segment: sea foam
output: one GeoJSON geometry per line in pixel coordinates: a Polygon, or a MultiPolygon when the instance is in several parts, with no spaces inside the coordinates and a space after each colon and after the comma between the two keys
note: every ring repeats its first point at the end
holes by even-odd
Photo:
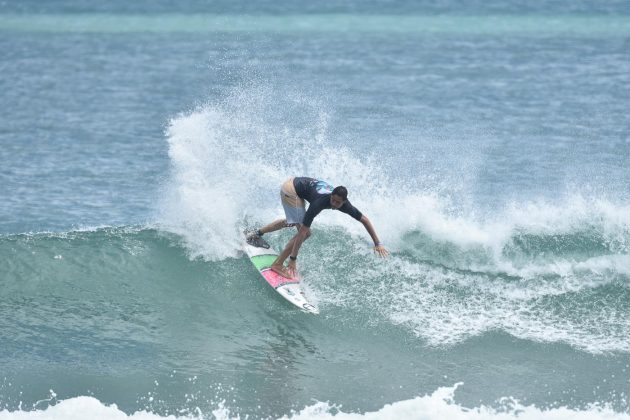
{"type": "MultiPolygon", "coordinates": [[[[510,398],[501,399],[499,409],[484,405],[470,408],[459,405],[452,399],[458,384],[452,387],[441,387],[431,394],[388,404],[376,411],[363,413],[348,412],[326,402],[317,402],[298,411],[278,418],[284,420],[320,420],[329,419],[384,420],[388,419],[433,420],[451,419],[456,420],[508,420],[513,419],[530,420],[556,420],[573,419],[596,420],[600,419],[615,420],[630,420],[630,414],[618,412],[609,407],[596,404],[580,409],[567,407],[539,408],[533,405],[523,405],[510,398]]],[[[124,419],[143,420],[159,420],[164,419],[175,420],[208,419],[225,420],[242,418],[231,414],[229,409],[222,404],[212,411],[205,414],[197,409],[194,414],[161,416],[148,411],[139,411],[128,415],[115,405],[107,405],[93,397],[81,396],[61,401],[43,410],[25,411],[0,411],[0,420],[83,420],[87,418],[98,420],[120,420],[124,419]]]]}

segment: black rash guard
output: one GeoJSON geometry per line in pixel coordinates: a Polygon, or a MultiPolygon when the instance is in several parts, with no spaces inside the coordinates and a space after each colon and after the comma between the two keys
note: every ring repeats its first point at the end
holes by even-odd
{"type": "MultiPolygon", "coordinates": [[[[330,203],[330,199],[333,188],[330,184],[313,178],[305,177],[296,177],[293,181],[297,196],[309,202],[309,206],[302,222],[305,226],[310,228],[314,218],[323,210],[333,208],[330,203]]],[[[338,210],[349,215],[360,222],[363,214],[357,209],[347,200],[338,210]]]]}

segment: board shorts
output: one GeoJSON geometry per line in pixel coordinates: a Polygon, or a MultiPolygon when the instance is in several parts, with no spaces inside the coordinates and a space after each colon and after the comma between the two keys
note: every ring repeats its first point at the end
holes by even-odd
{"type": "Polygon", "coordinates": [[[282,184],[280,193],[282,205],[283,206],[286,218],[286,222],[288,225],[301,224],[304,218],[306,212],[305,207],[305,201],[297,195],[293,182],[293,178],[290,178],[282,184]]]}

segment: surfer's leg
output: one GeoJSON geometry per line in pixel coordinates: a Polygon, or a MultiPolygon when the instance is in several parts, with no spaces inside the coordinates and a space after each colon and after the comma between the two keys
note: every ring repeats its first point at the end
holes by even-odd
{"type": "Polygon", "coordinates": [[[285,261],[288,257],[293,247],[294,241],[295,243],[295,235],[287,244],[284,249],[278,256],[274,263],[274,265],[283,265],[285,261]]]}
{"type": "Polygon", "coordinates": [[[260,237],[264,234],[276,231],[284,228],[289,227],[295,226],[295,224],[288,224],[285,219],[279,219],[259,229],[251,230],[246,230],[245,233],[247,239],[252,240],[260,237]]]}
{"type": "Polygon", "coordinates": [[[294,236],[287,244],[282,252],[278,256],[271,266],[270,268],[275,272],[285,277],[291,277],[284,266],[285,261],[288,257],[293,247],[294,242],[296,237],[294,236]]]}
{"type": "MultiPolygon", "coordinates": [[[[293,249],[294,242],[298,236],[297,232],[293,238],[289,241],[282,252],[278,256],[270,268],[278,274],[291,278],[292,277],[291,273],[287,273],[284,263],[291,253],[293,249]]],[[[299,233],[299,231],[302,224],[299,223],[295,226],[299,233]]],[[[310,237],[310,233],[306,238],[310,237]]]]}
{"type": "Polygon", "coordinates": [[[262,234],[268,233],[279,230],[286,227],[286,219],[279,219],[259,229],[259,232],[262,234]]]}
{"type": "Polygon", "coordinates": [[[279,230],[286,227],[291,227],[295,226],[299,228],[305,214],[305,201],[298,196],[293,185],[293,178],[290,178],[282,184],[280,192],[280,198],[285,214],[285,219],[279,219],[255,231],[249,233],[246,237],[259,237],[263,234],[279,230]]]}

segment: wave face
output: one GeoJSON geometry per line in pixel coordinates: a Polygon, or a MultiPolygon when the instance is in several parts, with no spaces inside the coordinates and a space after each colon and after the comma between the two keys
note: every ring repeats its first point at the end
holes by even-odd
{"type": "MultiPolygon", "coordinates": [[[[555,216],[549,218],[547,227],[541,228],[539,214],[536,226],[527,228],[524,224],[480,226],[468,225],[463,220],[450,218],[434,210],[432,227],[439,226],[439,232],[419,226],[402,230],[393,247],[395,255],[385,262],[373,258],[363,236],[349,229],[344,216],[328,219],[309,242],[301,259],[305,279],[313,297],[322,305],[346,312],[350,318],[360,312],[376,321],[401,325],[432,346],[451,345],[491,331],[502,331],[517,337],[542,342],[562,342],[593,353],[630,351],[626,337],[628,333],[630,260],[625,249],[627,229],[602,221],[602,210],[595,210],[598,222],[590,226],[583,222],[576,228],[555,224],[555,216]]],[[[172,228],[179,233],[146,228],[110,228],[62,233],[4,235],[0,241],[0,250],[12,257],[5,260],[2,268],[10,282],[4,286],[19,293],[24,286],[34,282],[42,290],[58,290],[67,283],[69,292],[59,297],[73,298],[75,284],[105,291],[113,303],[125,298],[127,287],[143,287],[160,302],[168,296],[158,294],[191,270],[194,274],[222,272],[229,266],[229,277],[251,276],[248,264],[238,251],[240,225],[224,225],[227,239],[219,244],[209,236],[205,237],[191,224],[172,228]]],[[[269,239],[278,249],[289,233],[285,232],[269,239]]],[[[398,228],[382,223],[383,231],[398,228]]]]}

